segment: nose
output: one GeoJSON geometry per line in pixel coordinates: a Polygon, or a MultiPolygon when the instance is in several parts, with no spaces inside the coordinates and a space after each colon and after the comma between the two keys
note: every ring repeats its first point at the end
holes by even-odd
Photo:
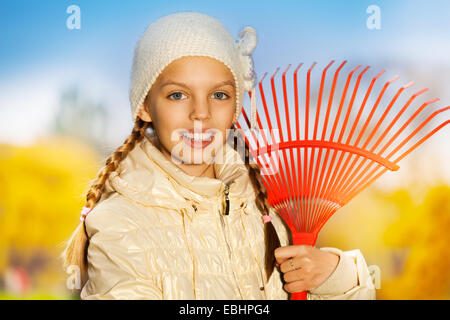
{"type": "Polygon", "coordinates": [[[203,121],[211,118],[210,108],[209,101],[206,99],[196,99],[193,104],[193,109],[190,116],[192,121],[193,120],[203,121]]]}

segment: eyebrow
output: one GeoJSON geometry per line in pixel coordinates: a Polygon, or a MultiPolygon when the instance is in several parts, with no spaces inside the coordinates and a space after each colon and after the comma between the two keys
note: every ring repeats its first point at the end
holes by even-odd
{"type": "MultiPolygon", "coordinates": [[[[178,85],[186,88],[190,88],[189,87],[187,84],[180,82],[169,80],[161,85],[161,88],[168,85],[178,85]]],[[[213,87],[215,88],[220,87],[226,85],[230,85],[233,87],[235,87],[234,82],[230,80],[226,80],[218,83],[213,87]]]]}

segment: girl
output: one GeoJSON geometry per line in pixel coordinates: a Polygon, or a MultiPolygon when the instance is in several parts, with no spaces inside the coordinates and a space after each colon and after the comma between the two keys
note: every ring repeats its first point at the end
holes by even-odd
{"type": "Polygon", "coordinates": [[[163,17],[149,26],[135,48],[131,78],[130,98],[134,125],[131,135],[108,159],[87,194],[80,225],[73,235],[64,253],[66,267],[78,265],[83,273],[81,299],[289,299],[289,293],[308,290],[308,299],[373,299],[375,294],[366,264],[359,250],[343,252],[339,249],[289,245],[289,229],[269,204],[258,166],[248,160],[248,149],[245,145],[245,158],[229,143],[230,131],[239,117],[244,92],[254,89],[256,81],[251,54],[256,45],[256,33],[252,27],[243,28],[236,42],[219,21],[207,15],[194,12],[182,12],[163,17]]]}

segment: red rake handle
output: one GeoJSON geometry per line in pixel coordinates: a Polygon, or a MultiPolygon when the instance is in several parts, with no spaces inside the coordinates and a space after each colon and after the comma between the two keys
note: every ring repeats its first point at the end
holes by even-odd
{"type": "Polygon", "coordinates": [[[304,291],[300,292],[295,292],[291,294],[290,300],[307,300],[307,291],[304,291]]]}
{"type": "MultiPolygon", "coordinates": [[[[315,243],[317,238],[317,234],[315,233],[311,233],[297,232],[291,231],[294,245],[307,245],[314,246],[315,243]]],[[[291,294],[290,299],[291,300],[307,300],[307,291],[303,291],[301,292],[295,292],[291,294]]]]}

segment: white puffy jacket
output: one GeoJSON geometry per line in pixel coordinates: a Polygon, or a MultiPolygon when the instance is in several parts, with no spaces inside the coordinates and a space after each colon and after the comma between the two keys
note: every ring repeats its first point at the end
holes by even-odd
{"type": "MultiPolygon", "coordinates": [[[[128,155],[121,163],[117,171],[111,174],[105,186],[106,190],[97,206],[86,217],[86,229],[90,240],[88,248],[88,280],[81,292],[81,299],[288,299],[289,295],[283,288],[282,274],[275,268],[268,282],[265,275],[264,264],[265,243],[262,216],[254,203],[255,195],[245,165],[234,160],[237,153],[231,146],[225,144],[226,158],[225,164],[214,164],[217,179],[191,176],[185,173],[159,151],[151,142],[152,136],[146,136],[128,155]],[[225,185],[229,186],[230,209],[228,215],[222,215],[225,185]]],[[[340,258],[337,268],[323,284],[308,293],[308,299],[375,299],[375,290],[365,260],[359,250],[345,252],[334,248],[320,248],[338,254],[340,258]]],[[[290,231],[275,211],[271,211],[272,220],[283,246],[290,244],[290,231]]]]}

